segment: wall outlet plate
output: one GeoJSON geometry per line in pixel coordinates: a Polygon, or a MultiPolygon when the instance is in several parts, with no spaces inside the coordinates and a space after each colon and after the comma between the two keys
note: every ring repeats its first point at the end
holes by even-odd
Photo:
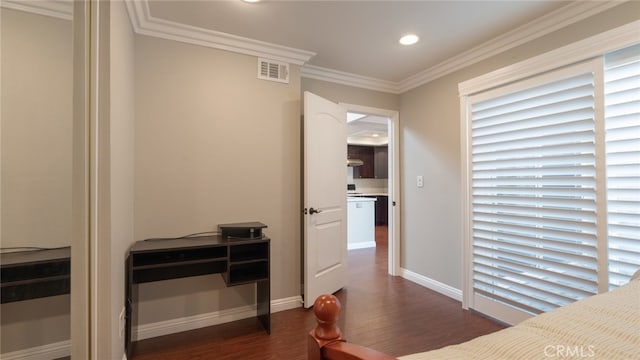
{"type": "Polygon", "coordinates": [[[424,183],[423,185],[423,176],[417,176],[416,180],[417,182],[417,187],[423,187],[424,183]]]}

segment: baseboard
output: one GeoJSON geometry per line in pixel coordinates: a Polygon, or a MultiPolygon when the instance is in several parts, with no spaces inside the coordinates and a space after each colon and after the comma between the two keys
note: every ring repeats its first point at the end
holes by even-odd
{"type": "Polygon", "coordinates": [[[35,347],[16,351],[13,352],[0,354],[0,358],[3,360],[47,360],[70,356],[71,348],[70,340],[54,343],[35,347]]]}
{"type": "Polygon", "coordinates": [[[415,283],[422,286],[459,301],[462,301],[462,291],[453,287],[429,278],[406,269],[400,268],[401,276],[406,279],[415,283]]]}
{"type": "MultiPolygon", "coordinates": [[[[252,317],[255,317],[257,313],[255,305],[240,307],[180,318],[142,325],[133,328],[132,335],[133,341],[137,341],[160,336],[216,325],[252,317]]],[[[303,306],[301,296],[292,297],[273,300],[271,302],[271,312],[273,313],[303,306]]]]}
{"type": "Polygon", "coordinates": [[[271,313],[275,313],[278,312],[292,309],[302,307],[303,302],[302,297],[300,295],[296,296],[273,300],[270,302],[271,306],[271,313]]]}
{"type": "Polygon", "coordinates": [[[350,250],[376,247],[376,243],[375,241],[371,241],[369,242],[364,242],[352,243],[348,243],[348,250],[350,250]]]}
{"type": "Polygon", "coordinates": [[[202,314],[141,325],[134,327],[132,331],[132,340],[135,341],[181,332],[243,319],[253,317],[257,314],[255,305],[249,305],[230,309],[202,314]]]}

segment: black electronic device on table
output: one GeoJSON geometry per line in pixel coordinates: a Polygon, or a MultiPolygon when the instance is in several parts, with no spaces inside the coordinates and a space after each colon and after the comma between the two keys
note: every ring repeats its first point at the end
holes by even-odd
{"type": "Polygon", "coordinates": [[[235,238],[254,239],[263,237],[262,229],[267,228],[267,225],[263,224],[264,223],[253,221],[255,222],[249,222],[228,224],[224,224],[218,225],[222,237],[232,239],[230,238],[235,238]]]}

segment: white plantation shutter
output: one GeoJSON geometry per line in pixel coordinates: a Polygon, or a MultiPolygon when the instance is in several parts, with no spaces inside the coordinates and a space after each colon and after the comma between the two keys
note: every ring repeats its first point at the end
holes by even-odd
{"type": "Polygon", "coordinates": [[[610,54],[605,57],[605,105],[607,197],[609,276],[609,284],[611,288],[625,284],[633,273],[640,268],[640,45],[636,45],[610,54]]]}
{"type": "MultiPolygon", "coordinates": [[[[476,310],[498,317],[495,308],[527,316],[544,312],[597,293],[596,203],[595,116],[595,63],[588,63],[469,97],[469,108],[471,119],[471,222],[473,303],[476,310]]],[[[501,318],[509,323],[518,321],[501,318]]]]}
{"type": "Polygon", "coordinates": [[[635,35],[626,28],[620,28],[601,36],[460,83],[463,147],[464,242],[465,286],[462,305],[513,325],[531,316],[625,284],[640,267],[640,45],[635,35]],[[578,63],[583,50],[585,62],[578,63]]]}

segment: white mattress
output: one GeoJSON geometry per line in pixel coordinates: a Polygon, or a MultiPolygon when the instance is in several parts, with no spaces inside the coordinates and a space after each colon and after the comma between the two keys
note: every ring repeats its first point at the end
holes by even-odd
{"type": "Polygon", "coordinates": [[[541,315],[529,319],[515,326],[459,344],[432,351],[404,356],[398,359],[405,360],[449,359],[584,359],[640,359],[640,280],[636,279],[625,285],[610,292],[594,296],[541,315]]]}

